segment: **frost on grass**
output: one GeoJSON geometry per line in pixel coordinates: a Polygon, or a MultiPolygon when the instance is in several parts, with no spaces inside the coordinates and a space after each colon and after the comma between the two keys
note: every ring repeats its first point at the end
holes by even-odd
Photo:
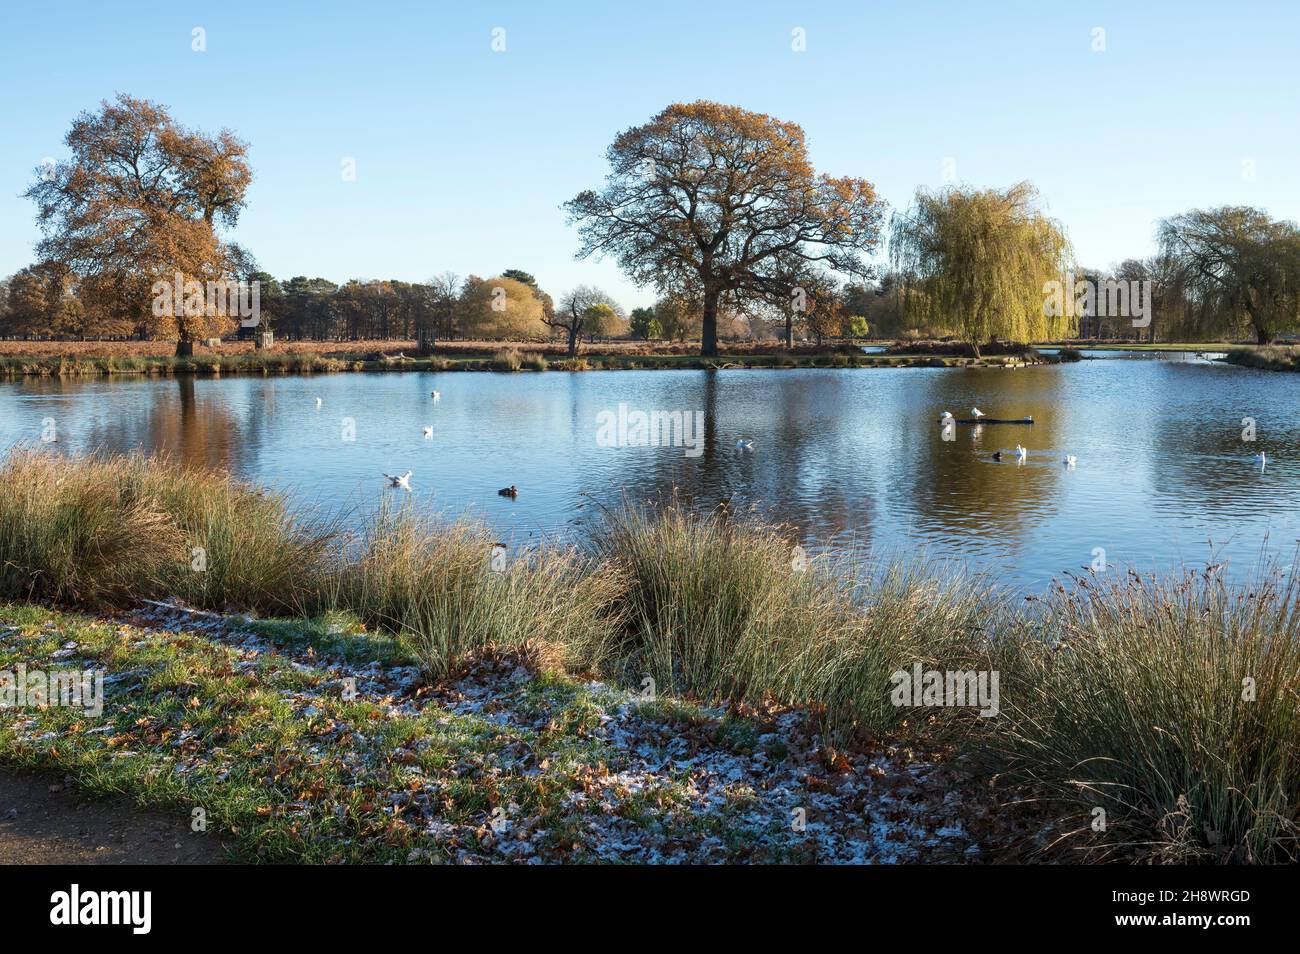
{"type": "MultiPolygon", "coordinates": [[[[989,832],[992,800],[961,765],[897,742],[879,742],[846,752],[827,749],[804,711],[778,707],[741,713],[668,699],[650,703],[602,683],[541,674],[511,656],[475,658],[455,679],[427,685],[417,667],[375,660],[321,641],[290,638],[252,620],[152,607],[112,623],[97,649],[52,625],[0,629],[0,651],[35,662],[64,653],[54,661],[111,659],[104,725],[75,727],[86,760],[147,760],[141,775],[200,786],[247,784],[253,806],[246,809],[287,853],[319,860],[548,863],[572,861],[646,863],[797,862],[830,863],[947,862],[981,860],[985,852],[971,831],[989,832]],[[222,713],[259,698],[258,718],[246,732],[223,731],[222,713]],[[276,744],[258,742],[257,732],[273,732],[276,744]]],[[[11,737],[0,748],[39,762],[66,741],[43,712],[7,716],[11,737]]]]}

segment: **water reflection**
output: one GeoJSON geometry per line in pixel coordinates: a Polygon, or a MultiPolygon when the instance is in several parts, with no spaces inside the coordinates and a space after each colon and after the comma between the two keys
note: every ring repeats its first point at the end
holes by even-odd
{"type": "Polygon", "coordinates": [[[793,526],[805,546],[862,547],[951,559],[1026,586],[1090,563],[1093,547],[1105,547],[1109,561],[1150,568],[1203,563],[1216,555],[1248,567],[1266,544],[1287,555],[1298,533],[1300,429],[1293,417],[1300,380],[1291,377],[1160,355],[1021,369],[817,369],[515,374],[353,374],[316,377],[86,381],[37,379],[0,385],[0,442],[38,442],[43,417],[58,421],[60,450],[75,453],[97,448],[163,450],[192,465],[229,468],[241,476],[288,490],[307,508],[367,510],[387,493],[379,473],[411,471],[417,505],[451,515],[472,512],[517,541],[578,532],[591,505],[673,497],[707,510],[726,500],[735,513],[750,508],[793,526]],[[596,442],[596,415],[624,403],[643,410],[704,412],[704,447],[698,458],[677,447],[601,447],[596,442]],[[935,420],[945,408],[962,417],[975,405],[997,417],[1033,416],[1035,425],[959,426],[949,442],[935,420]],[[991,455],[1019,443],[1030,451],[1023,466],[991,455]],[[1243,418],[1254,418],[1257,441],[1242,441],[1243,418]],[[514,483],[521,491],[517,500],[497,497],[496,488],[514,483]],[[755,441],[749,454],[734,449],[741,436],[755,441]],[[1270,456],[1266,471],[1252,459],[1260,449],[1270,456]],[[1078,456],[1077,470],[1064,467],[1066,454],[1078,456]]]}

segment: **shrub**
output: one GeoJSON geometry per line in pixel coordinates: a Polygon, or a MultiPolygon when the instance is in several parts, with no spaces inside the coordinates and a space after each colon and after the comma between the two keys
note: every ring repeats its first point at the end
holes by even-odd
{"type": "Polygon", "coordinates": [[[491,370],[515,372],[519,371],[523,363],[523,357],[519,351],[513,348],[497,350],[491,362],[491,370]]]}

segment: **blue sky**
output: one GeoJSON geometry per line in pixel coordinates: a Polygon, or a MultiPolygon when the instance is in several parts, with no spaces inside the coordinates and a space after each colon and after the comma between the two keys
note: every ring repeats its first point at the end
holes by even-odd
{"type": "Polygon", "coordinates": [[[802,123],[818,169],[868,178],[895,209],[906,204],[918,186],[939,187],[947,167],[964,183],[996,187],[1027,178],[1039,187],[1049,212],[1064,223],[1082,261],[1095,267],[1151,252],[1155,220],[1198,205],[1251,204],[1300,220],[1300,3],[1176,3],[752,2],[562,3],[173,3],[31,3],[7,5],[0,41],[0,275],[29,263],[37,234],[30,202],[19,197],[44,157],[63,157],[62,137],[77,113],[120,91],[162,102],[181,123],[203,129],[231,128],[250,142],[255,179],[236,237],[272,274],[420,280],[445,270],[487,276],[511,267],[529,270],[555,296],[575,283],[598,283],[630,307],[654,296],[627,283],[613,262],[575,262],[577,239],[558,205],[605,176],[604,150],[618,131],[643,122],[668,103],[703,98],[735,104],[802,123]],[[206,53],[191,50],[194,27],[206,31],[206,53]],[[805,30],[806,51],[791,50],[793,29],[805,30]],[[490,48],[495,27],[505,29],[505,52],[490,48]],[[356,162],[356,180],[343,181],[343,158],[356,162]],[[1104,28],[1104,51],[1095,51],[1094,28],[1104,28]]]}

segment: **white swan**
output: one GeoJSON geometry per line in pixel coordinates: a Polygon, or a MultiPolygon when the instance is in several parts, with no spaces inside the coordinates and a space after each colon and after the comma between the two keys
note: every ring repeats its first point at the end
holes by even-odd
{"type": "Polygon", "coordinates": [[[981,410],[976,407],[972,407],[972,412],[973,416],[978,419],[986,415],[981,410]]]}
{"type": "Polygon", "coordinates": [[[738,439],[736,443],[736,449],[739,451],[753,451],[753,443],[752,439],[738,439]]]}
{"type": "Polygon", "coordinates": [[[383,475],[389,482],[390,487],[402,489],[409,491],[411,490],[409,482],[412,472],[408,470],[404,475],[396,476],[385,473],[383,475]]]}
{"type": "Polygon", "coordinates": [[[426,438],[431,438],[433,435],[433,430],[432,426],[425,426],[423,429],[423,436],[426,438]]]}
{"type": "Polygon", "coordinates": [[[438,402],[441,396],[439,391],[433,390],[431,393],[431,397],[434,402],[438,402]]]}
{"type": "Polygon", "coordinates": [[[1027,458],[1027,449],[1019,444],[1016,444],[1016,451],[1019,461],[1024,462],[1027,458]]]}
{"type": "Polygon", "coordinates": [[[316,407],[319,409],[322,405],[322,400],[320,397],[316,397],[315,400],[316,407]]]}
{"type": "Polygon", "coordinates": [[[1262,451],[1255,455],[1254,459],[1260,462],[1261,470],[1265,469],[1267,464],[1267,458],[1265,452],[1262,451]]]}

